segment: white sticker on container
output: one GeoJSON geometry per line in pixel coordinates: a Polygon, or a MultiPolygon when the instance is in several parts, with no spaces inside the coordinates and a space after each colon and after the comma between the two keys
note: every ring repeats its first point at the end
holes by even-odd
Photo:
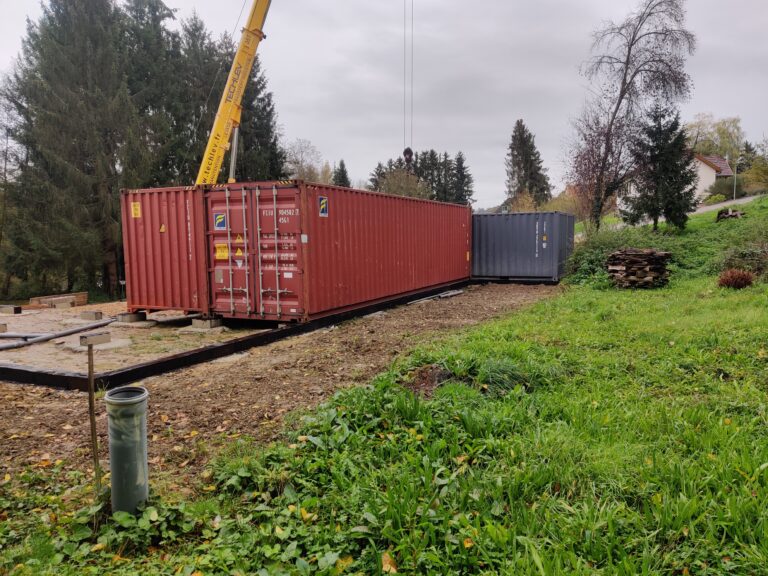
{"type": "Polygon", "coordinates": [[[301,241],[303,244],[307,244],[308,242],[308,235],[306,234],[302,234],[301,237],[301,241]]]}
{"type": "Polygon", "coordinates": [[[292,279],[293,277],[293,273],[291,272],[288,272],[284,273],[284,278],[287,279],[292,279]]]}

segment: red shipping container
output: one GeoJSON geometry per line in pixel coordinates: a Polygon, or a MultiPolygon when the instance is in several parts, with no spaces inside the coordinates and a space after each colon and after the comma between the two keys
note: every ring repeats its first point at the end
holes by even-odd
{"type": "MultiPolygon", "coordinates": [[[[129,276],[140,268],[127,265],[130,310],[176,308],[225,317],[287,322],[310,320],[461,282],[470,277],[471,208],[355,190],[292,181],[247,183],[211,187],[204,191],[206,222],[199,235],[206,237],[209,308],[189,306],[190,298],[173,300],[185,292],[194,292],[198,288],[171,290],[164,284],[177,275],[161,274],[142,283],[129,276]],[[153,284],[156,298],[135,299],[132,287],[153,284]]],[[[156,234],[142,243],[125,232],[126,261],[142,260],[142,256],[133,254],[135,245],[141,253],[170,249],[156,234]]],[[[177,249],[170,259],[182,256],[196,271],[187,275],[197,283],[201,272],[198,241],[186,239],[175,244],[194,251],[195,257],[177,249]]],[[[131,217],[129,202],[140,202],[146,195],[153,196],[156,191],[138,191],[124,196],[124,221],[131,217]]],[[[195,221],[194,215],[178,222],[195,221]]]]}
{"type": "Polygon", "coordinates": [[[122,225],[125,259],[126,292],[129,311],[183,310],[192,313],[210,314],[210,295],[208,283],[207,249],[205,231],[207,221],[203,191],[194,187],[180,187],[147,190],[125,191],[121,194],[122,225]]]}

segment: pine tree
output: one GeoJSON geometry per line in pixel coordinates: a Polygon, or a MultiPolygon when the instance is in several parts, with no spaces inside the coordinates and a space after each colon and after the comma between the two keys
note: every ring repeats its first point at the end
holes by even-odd
{"type": "Polygon", "coordinates": [[[749,171],[758,156],[758,150],[753,144],[748,141],[745,141],[741,151],[737,165],[737,170],[738,174],[743,174],[749,171]]]}
{"type": "Polygon", "coordinates": [[[636,167],[633,183],[634,190],[626,199],[628,208],[623,211],[624,219],[631,224],[635,224],[647,218],[652,221],[654,230],[658,229],[659,220],[663,217],[669,223],[681,229],[687,225],[688,213],[696,208],[695,189],[697,177],[693,154],[688,148],[686,131],[681,127],[679,111],[656,104],[650,109],[638,135],[632,140],[630,149],[636,167]]]}
{"type": "Polygon", "coordinates": [[[39,23],[29,26],[21,60],[7,88],[18,119],[13,136],[23,150],[24,160],[20,165],[19,180],[11,199],[18,209],[16,223],[10,234],[17,251],[11,263],[22,277],[33,276],[39,290],[101,286],[107,293],[116,294],[120,238],[119,189],[136,185],[145,169],[141,124],[123,75],[124,63],[118,47],[121,29],[119,13],[111,0],[48,0],[39,23]]]}
{"type": "Polygon", "coordinates": [[[351,187],[351,183],[345,163],[343,159],[341,159],[338,166],[334,171],[332,181],[333,185],[347,188],[351,187]]]}
{"type": "Polygon", "coordinates": [[[437,167],[435,185],[433,189],[433,199],[443,202],[452,202],[453,179],[454,165],[453,161],[447,153],[443,153],[439,159],[437,167]]]}
{"type": "Polygon", "coordinates": [[[466,158],[460,151],[454,160],[448,153],[438,154],[434,149],[415,153],[408,177],[400,174],[396,175],[397,186],[387,186],[386,182],[394,173],[407,172],[403,157],[388,160],[385,164],[379,163],[370,177],[369,189],[377,191],[388,191],[394,188],[398,194],[447,202],[463,204],[470,202],[473,194],[473,178],[466,163],[466,158]]]}
{"type": "Polygon", "coordinates": [[[379,192],[383,191],[383,186],[387,173],[385,166],[380,162],[379,162],[370,176],[368,186],[369,190],[379,192]]]}
{"type": "Polygon", "coordinates": [[[126,0],[123,9],[123,29],[120,47],[124,54],[125,73],[132,100],[141,118],[143,139],[150,167],[142,173],[141,186],[146,187],[167,185],[178,181],[178,147],[188,145],[179,128],[183,122],[189,100],[187,85],[183,76],[184,68],[180,33],[169,29],[168,23],[174,19],[174,12],[161,0],[126,0]]]}
{"type": "Polygon", "coordinates": [[[474,180],[468,168],[464,154],[460,151],[456,156],[454,164],[454,173],[452,185],[451,201],[460,204],[466,204],[470,202],[474,193],[474,180]]]}
{"type": "Polygon", "coordinates": [[[279,180],[287,177],[286,152],[280,143],[277,116],[272,93],[268,91],[267,81],[261,67],[260,60],[257,56],[244,97],[242,117],[237,179],[241,181],[279,180]]]}
{"type": "Polygon", "coordinates": [[[535,144],[535,138],[525,125],[522,119],[516,122],[508,149],[505,163],[507,176],[506,187],[506,194],[510,202],[520,195],[526,193],[532,196],[537,206],[545,203],[551,199],[551,186],[546,171],[543,166],[540,154],[535,144]]]}

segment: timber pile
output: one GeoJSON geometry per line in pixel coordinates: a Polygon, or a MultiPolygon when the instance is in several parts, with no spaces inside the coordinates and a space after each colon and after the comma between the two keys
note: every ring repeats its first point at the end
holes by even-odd
{"type": "Polygon", "coordinates": [[[65,305],[71,302],[71,306],[85,306],[88,302],[88,292],[79,292],[76,293],[30,298],[29,303],[31,307],[48,308],[54,308],[58,305],[65,305]]]}
{"type": "Polygon", "coordinates": [[[608,257],[607,264],[608,272],[616,286],[620,288],[654,288],[666,285],[669,278],[669,272],[667,268],[667,264],[671,257],[671,253],[648,249],[625,249],[613,253],[608,257]]]}
{"type": "Polygon", "coordinates": [[[716,219],[716,223],[729,219],[739,219],[747,215],[743,212],[731,208],[727,208],[719,211],[716,219]]]}

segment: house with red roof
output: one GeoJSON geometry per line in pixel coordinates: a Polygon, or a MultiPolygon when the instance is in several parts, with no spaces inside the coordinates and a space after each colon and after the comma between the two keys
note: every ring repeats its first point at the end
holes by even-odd
{"type": "Polygon", "coordinates": [[[704,200],[708,189],[720,178],[726,178],[735,176],[727,160],[721,156],[715,155],[705,155],[696,153],[695,158],[698,180],[696,191],[696,198],[700,201],[704,200]]]}

